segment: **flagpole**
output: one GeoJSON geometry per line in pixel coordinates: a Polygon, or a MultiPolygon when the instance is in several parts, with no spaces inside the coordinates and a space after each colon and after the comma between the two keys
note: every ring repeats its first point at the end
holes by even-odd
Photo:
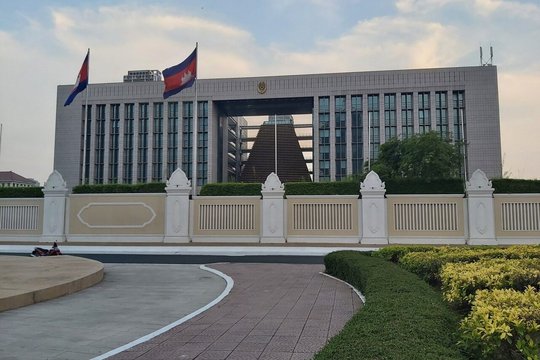
{"type": "MultiPolygon", "coordinates": [[[[87,83],[85,90],[85,100],[84,117],[83,128],[84,126],[83,133],[83,156],[82,171],[82,175],[81,184],[86,184],[86,150],[87,152],[86,146],[87,138],[88,116],[88,100],[89,84],[87,83]]],[[[89,83],[89,77],[90,59],[89,55],[90,51],[90,48],[88,48],[88,81],[89,83]]]]}
{"type": "Polygon", "coordinates": [[[275,115],[274,120],[274,130],[275,134],[274,138],[275,156],[275,172],[276,176],[278,173],[278,169],[277,171],[278,165],[278,160],[277,155],[278,157],[277,146],[277,115],[275,115]]]}
{"type": "MultiPolygon", "coordinates": [[[[198,129],[198,93],[197,89],[198,77],[198,68],[195,75],[195,99],[194,103],[193,126],[193,142],[192,153],[193,157],[192,162],[192,180],[193,194],[193,198],[197,196],[197,158],[198,136],[197,137],[198,129]]],[[[198,42],[196,42],[196,49],[197,63],[198,61],[198,42]]]]}

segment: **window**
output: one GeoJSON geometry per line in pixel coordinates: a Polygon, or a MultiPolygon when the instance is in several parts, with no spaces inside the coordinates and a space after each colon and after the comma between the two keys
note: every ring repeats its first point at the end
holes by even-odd
{"type": "Polygon", "coordinates": [[[137,178],[137,182],[142,183],[147,182],[148,148],[148,103],[140,103],[139,106],[139,120],[138,133],[138,160],[137,158],[138,165],[137,178]]]}
{"type": "Polygon", "coordinates": [[[330,168],[329,164],[330,154],[330,120],[329,97],[320,97],[319,100],[319,170],[319,181],[330,181],[330,168]]]}
{"type": "Polygon", "coordinates": [[[182,169],[185,173],[188,178],[192,178],[192,144],[193,132],[192,128],[193,116],[193,102],[183,102],[182,111],[183,111],[182,122],[182,169]]]}
{"type": "Polygon", "coordinates": [[[351,98],[351,118],[352,152],[352,173],[357,174],[361,173],[363,169],[363,124],[362,101],[362,95],[353,95],[351,98]]]}
{"type": "Polygon", "coordinates": [[[396,94],[384,94],[385,118],[385,140],[388,140],[392,138],[397,136],[396,108],[396,94]]]}
{"type": "Polygon", "coordinates": [[[178,102],[168,102],[168,115],[167,138],[167,178],[169,178],[176,169],[178,165],[178,102]]]}
{"type": "Polygon", "coordinates": [[[152,181],[162,181],[163,150],[163,103],[153,103],[153,141],[152,164],[152,181]]]}
{"type": "Polygon", "coordinates": [[[412,93],[401,93],[401,109],[402,131],[402,138],[405,139],[411,137],[414,133],[413,116],[413,112],[412,93]]]}
{"type": "Polygon", "coordinates": [[[370,156],[371,160],[377,160],[380,146],[380,127],[379,104],[379,97],[378,93],[373,95],[368,95],[368,121],[369,125],[370,147],[370,156]]]}
{"type": "Polygon", "coordinates": [[[111,104],[110,107],[110,122],[109,145],[109,183],[118,183],[118,167],[119,145],[119,122],[120,124],[119,112],[120,104],[111,104]]]}
{"type": "Polygon", "coordinates": [[[84,156],[84,181],[80,183],[85,183],[85,184],[89,183],[90,175],[89,176],[90,168],[90,156],[91,148],[90,150],[91,140],[91,129],[92,131],[91,122],[91,106],[90,104],[86,110],[84,105],[83,108],[83,125],[82,140],[81,145],[84,141],[86,146],[82,145],[81,152],[85,153],[81,155],[84,156]],[[86,126],[86,140],[84,137],[84,126],[86,126]],[[86,113],[86,123],[84,120],[85,111],[86,113]]]}
{"type": "Polygon", "coordinates": [[[440,91],[435,93],[436,113],[436,130],[439,135],[443,138],[447,139],[449,135],[448,132],[448,114],[447,95],[447,91],[440,91]]]}
{"type": "Polygon", "coordinates": [[[465,95],[463,90],[459,91],[453,91],[453,107],[454,129],[454,137],[453,137],[455,141],[460,141],[464,138],[463,134],[465,130],[466,126],[464,114],[465,114],[465,101],[464,97],[465,95]]]}
{"type": "Polygon", "coordinates": [[[202,101],[198,103],[197,111],[198,113],[198,128],[197,161],[197,185],[201,186],[206,184],[208,179],[208,101],[202,101]]]}
{"type": "Polygon", "coordinates": [[[94,183],[98,184],[102,184],[104,180],[103,178],[104,174],[104,153],[105,131],[105,105],[97,105],[96,118],[96,128],[95,132],[96,136],[95,141],[95,164],[94,179],[94,183]]]}
{"type": "Polygon", "coordinates": [[[419,92],[418,95],[418,103],[419,133],[424,134],[430,132],[431,130],[430,104],[430,92],[419,92]]]}
{"type": "Polygon", "coordinates": [[[346,100],[345,96],[335,96],[335,158],[336,172],[335,174],[336,180],[340,180],[346,176],[347,169],[346,138],[346,100]]]}
{"type": "Polygon", "coordinates": [[[133,183],[133,153],[134,121],[134,104],[125,104],[124,113],[124,136],[123,169],[123,183],[133,183]]]}

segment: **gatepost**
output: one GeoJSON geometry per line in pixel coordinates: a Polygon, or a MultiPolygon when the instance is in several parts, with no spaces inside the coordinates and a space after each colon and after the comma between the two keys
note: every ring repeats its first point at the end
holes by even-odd
{"type": "Polygon", "coordinates": [[[191,190],[191,181],[187,179],[186,174],[178,167],[173,173],[167,182],[165,189],[167,193],[166,200],[165,227],[165,233],[164,242],[170,243],[175,242],[187,243],[190,242],[189,233],[189,220],[190,216],[189,201],[189,197],[191,190]]]}
{"type": "Polygon", "coordinates": [[[386,203],[384,195],[386,191],[384,181],[383,183],[376,172],[370,171],[363,182],[360,185],[360,190],[362,197],[361,203],[362,213],[362,220],[361,227],[362,231],[361,244],[388,244],[387,229],[387,218],[386,203]]]}
{"type": "Polygon", "coordinates": [[[65,220],[67,196],[69,191],[67,187],[66,183],[61,175],[58,171],[54,170],[49,176],[43,187],[44,199],[43,230],[41,241],[46,242],[51,242],[55,241],[62,242],[66,241],[65,226],[65,220]]]}
{"type": "Polygon", "coordinates": [[[468,244],[473,245],[496,245],[497,243],[495,236],[493,189],[492,184],[482,170],[477,169],[466,183],[466,187],[468,210],[469,239],[468,244]]]}
{"type": "Polygon", "coordinates": [[[284,186],[277,175],[272,172],[267,178],[264,184],[262,184],[262,210],[261,214],[262,234],[260,242],[263,243],[285,243],[284,206],[284,186]]]}

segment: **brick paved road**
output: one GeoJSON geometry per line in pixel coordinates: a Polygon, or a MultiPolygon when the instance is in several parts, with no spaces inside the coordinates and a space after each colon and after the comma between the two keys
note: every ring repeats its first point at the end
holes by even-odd
{"type": "Polygon", "coordinates": [[[354,292],[344,284],[320,274],[324,267],[319,265],[274,264],[216,264],[212,267],[225,273],[234,279],[235,283],[232,291],[221,303],[189,321],[157,337],[110,358],[115,360],[126,359],[148,360],[171,359],[195,360],[212,359],[242,360],[259,359],[293,360],[310,359],[333,335],[334,337],[362,304],[354,292]]]}

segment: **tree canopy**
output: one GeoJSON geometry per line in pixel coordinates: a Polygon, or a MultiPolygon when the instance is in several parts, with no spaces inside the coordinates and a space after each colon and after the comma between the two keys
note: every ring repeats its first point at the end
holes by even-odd
{"type": "Polygon", "coordinates": [[[372,169],[383,178],[419,177],[426,179],[449,178],[456,178],[460,176],[461,160],[460,150],[458,144],[453,144],[448,140],[442,139],[436,132],[432,132],[424,134],[418,134],[406,139],[400,140],[394,138],[381,145],[378,160],[372,165],[372,169]]]}

